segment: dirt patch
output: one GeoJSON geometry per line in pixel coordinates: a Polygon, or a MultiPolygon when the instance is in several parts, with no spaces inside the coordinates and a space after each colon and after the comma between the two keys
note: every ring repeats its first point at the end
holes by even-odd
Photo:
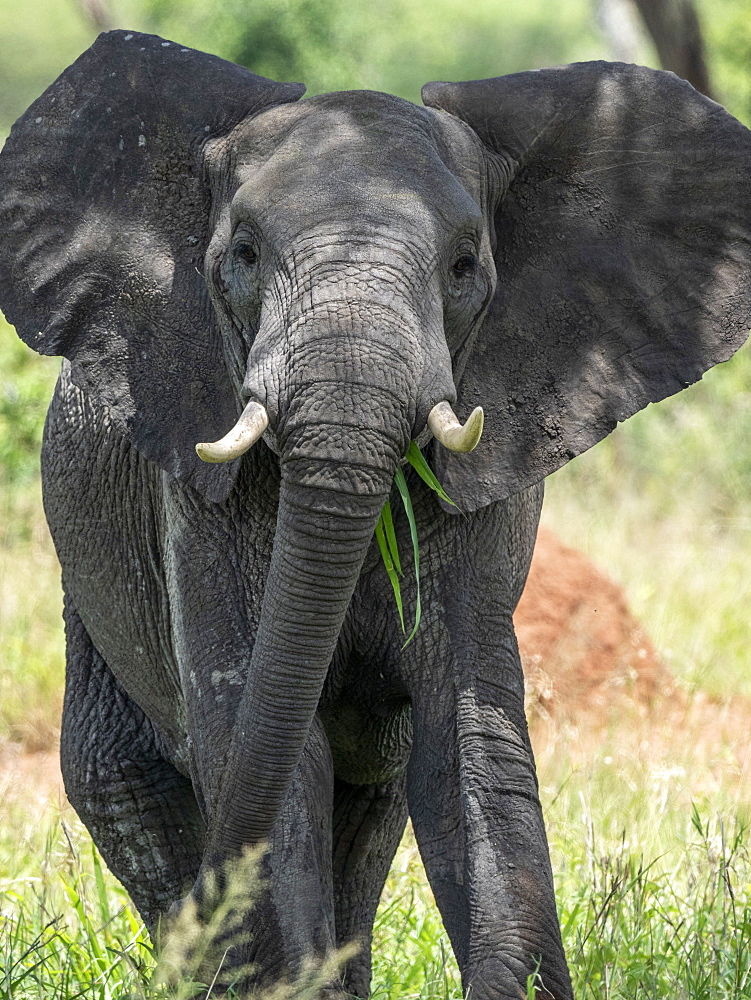
{"type": "Polygon", "coordinates": [[[565,545],[547,529],[540,529],[528,580],[514,618],[526,680],[528,708],[531,720],[553,714],[559,719],[601,716],[626,701],[647,711],[658,700],[675,691],[672,675],[660,660],[643,628],[629,610],[622,590],[583,554],[565,545]]]}
{"type": "Polygon", "coordinates": [[[680,687],[659,657],[642,627],[629,610],[621,588],[581,553],[564,545],[550,532],[541,529],[527,584],[515,618],[527,689],[527,707],[540,776],[557,775],[561,759],[569,769],[588,771],[598,762],[612,768],[613,781],[629,782],[637,769],[650,787],[692,803],[695,797],[711,796],[722,789],[744,802],[751,779],[751,699],[735,696],[721,699],[680,687]]]}
{"type": "Polygon", "coordinates": [[[11,743],[0,746],[0,804],[6,808],[20,801],[26,809],[40,816],[50,805],[65,803],[65,797],[57,749],[41,752],[29,752],[20,744],[11,743]]]}

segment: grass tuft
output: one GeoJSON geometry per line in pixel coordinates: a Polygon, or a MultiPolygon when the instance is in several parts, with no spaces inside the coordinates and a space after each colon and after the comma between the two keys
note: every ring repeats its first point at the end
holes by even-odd
{"type": "MultiPolygon", "coordinates": [[[[375,535],[386,572],[392,588],[399,616],[402,633],[406,635],[400,579],[403,576],[390,503],[387,499],[376,527],[375,535]]],[[[394,483],[398,491],[409,526],[413,555],[416,594],[415,601],[415,618],[413,626],[402,647],[403,650],[414,638],[421,620],[421,597],[419,543],[415,518],[408,486],[403,470],[399,468],[396,473],[394,483]]],[[[406,459],[426,485],[448,504],[456,506],[444,490],[419,449],[415,441],[411,441],[406,455],[406,459]]]]}

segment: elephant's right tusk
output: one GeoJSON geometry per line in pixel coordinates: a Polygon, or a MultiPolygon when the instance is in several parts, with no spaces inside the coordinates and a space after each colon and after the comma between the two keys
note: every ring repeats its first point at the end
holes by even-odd
{"type": "Polygon", "coordinates": [[[446,448],[455,452],[466,453],[472,451],[477,445],[481,437],[484,423],[484,415],[482,407],[476,407],[472,412],[464,425],[460,423],[451,406],[446,400],[435,405],[428,416],[428,427],[436,439],[446,448]]]}
{"type": "Polygon", "coordinates": [[[210,443],[199,443],[195,446],[197,454],[203,461],[211,463],[223,463],[240,457],[252,447],[259,439],[269,424],[268,414],[264,406],[257,402],[251,401],[246,406],[233,428],[222,438],[218,441],[210,443]]]}

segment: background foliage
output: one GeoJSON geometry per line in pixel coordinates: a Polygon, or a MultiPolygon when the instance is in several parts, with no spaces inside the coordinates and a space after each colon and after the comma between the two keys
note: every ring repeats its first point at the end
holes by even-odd
{"type": "MultiPolygon", "coordinates": [[[[646,725],[632,721],[589,739],[575,729],[552,730],[538,745],[542,793],[546,803],[564,932],[579,996],[598,997],[751,997],[747,941],[751,930],[751,874],[746,833],[751,795],[739,747],[708,723],[705,731],[662,730],[659,718],[646,725]]],[[[96,862],[84,833],[64,806],[50,812],[2,761],[55,745],[62,675],[59,572],[42,517],[37,467],[44,413],[58,362],[35,357],[0,323],[0,810],[0,997],[143,996],[151,958],[147,941],[121,890],[96,862]]],[[[0,134],[97,34],[96,22],[158,33],[229,58],[273,79],[305,81],[309,94],[344,88],[383,89],[417,101],[421,84],[432,79],[473,79],[581,59],[627,57],[656,66],[653,48],[627,0],[475,0],[469,5],[449,0],[128,0],[0,0],[0,134]]],[[[751,349],[747,347],[680,396],[643,411],[602,443],[550,479],[544,517],[564,538],[587,552],[626,587],[630,602],[685,690],[741,708],[751,693],[748,611],[751,604],[751,349]]],[[[379,917],[376,990],[386,997],[459,995],[455,971],[411,841],[405,843],[379,917]]],[[[751,20],[746,0],[697,0],[714,91],[732,112],[751,125],[751,20]]]]}
{"type": "MultiPolygon", "coordinates": [[[[471,7],[448,0],[220,0],[26,0],[23,4],[2,0],[0,7],[0,132],[6,133],[15,118],[96,36],[100,27],[121,27],[157,33],[240,63],[261,74],[280,80],[302,80],[311,94],[340,89],[382,89],[418,102],[421,85],[433,79],[474,79],[585,59],[623,57],[657,67],[655,49],[628,0],[473,0],[471,7]]],[[[751,116],[751,20],[745,0],[696,0],[706,41],[711,74],[720,100],[742,120],[751,116]]]]}

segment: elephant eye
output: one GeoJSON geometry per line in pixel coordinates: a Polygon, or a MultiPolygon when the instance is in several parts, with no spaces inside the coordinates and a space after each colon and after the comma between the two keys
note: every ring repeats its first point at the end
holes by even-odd
{"type": "Polygon", "coordinates": [[[466,276],[474,272],[476,265],[476,259],[474,255],[470,254],[463,254],[454,262],[453,269],[456,275],[462,276],[466,276]]]}
{"type": "Polygon", "coordinates": [[[251,264],[255,262],[257,258],[257,254],[252,244],[245,242],[237,242],[233,248],[233,252],[236,258],[246,264],[251,264]]]}

